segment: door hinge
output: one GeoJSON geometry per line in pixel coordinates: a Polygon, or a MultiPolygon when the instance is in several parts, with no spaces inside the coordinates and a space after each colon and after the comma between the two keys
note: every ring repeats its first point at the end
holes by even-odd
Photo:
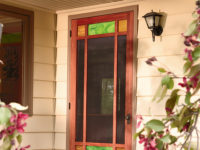
{"type": "Polygon", "coordinates": [[[71,104],[70,101],[68,105],[70,111],[71,108],[71,104]]]}
{"type": "Polygon", "coordinates": [[[72,37],[72,30],[70,30],[70,37],[72,37]]]}

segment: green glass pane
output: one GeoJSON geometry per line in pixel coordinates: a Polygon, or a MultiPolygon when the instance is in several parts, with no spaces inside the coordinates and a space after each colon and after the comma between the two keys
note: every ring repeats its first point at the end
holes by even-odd
{"type": "Polygon", "coordinates": [[[115,21],[110,21],[112,22],[106,22],[94,24],[89,24],[88,29],[88,35],[94,35],[101,34],[110,33],[114,33],[115,31],[115,21]]]}
{"type": "Polygon", "coordinates": [[[104,147],[90,146],[86,146],[86,150],[113,150],[113,148],[111,147],[104,147]]]}
{"type": "Polygon", "coordinates": [[[18,43],[22,41],[22,34],[20,33],[13,33],[9,34],[3,34],[2,37],[1,43],[4,44],[14,43],[18,43]]]}

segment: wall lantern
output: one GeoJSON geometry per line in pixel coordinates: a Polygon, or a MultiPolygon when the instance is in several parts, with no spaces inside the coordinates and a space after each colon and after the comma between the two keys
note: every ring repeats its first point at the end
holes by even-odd
{"type": "Polygon", "coordinates": [[[145,19],[146,23],[148,27],[152,32],[152,38],[154,42],[155,40],[155,36],[160,36],[162,34],[163,30],[162,26],[160,24],[161,20],[160,22],[162,16],[161,14],[154,12],[153,13],[153,9],[152,12],[148,13],[143,16],[145,19]]]}

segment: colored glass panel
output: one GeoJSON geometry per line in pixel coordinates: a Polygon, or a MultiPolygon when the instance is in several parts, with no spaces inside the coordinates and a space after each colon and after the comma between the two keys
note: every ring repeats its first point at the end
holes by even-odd
{"type": "Polygon", "coordinates": [[[91,146],[86,146],[86,150],[113,150],[113,148],[111,147],[105,147],[91,146]]]}
{"type": "Polygon", "coordinates": [[[126,32],[127,30],[127,20],[119,20],[119,24],[118,29],[119,32],[126,32]]]}
{"type": "Polygon", "coordinates": [[[83,150],[83,146],[77,146],[76,145],[75,150],[83,150]]]}
{"type": "Polygon", "coordinates": [[[126,150],[123,148],[117,148],[117,150],[126,150]]]}
{"type": "Polygon", "coordinates": [[[78,37],[85,36],[85,25],[81,25],[79,26],[78,27],[78,37]]]}
{"type": "Polygon", "coordinates": [[[110,21],[112,22],[106,22],[93,24],[89,24],[88,29],[88,35],[95,35],[99,34],[114,33],[115,31],[115,21],[110,21]]]}

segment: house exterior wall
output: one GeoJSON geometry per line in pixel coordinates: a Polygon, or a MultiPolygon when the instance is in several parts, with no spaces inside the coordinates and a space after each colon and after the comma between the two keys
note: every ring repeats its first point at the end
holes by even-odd
{"type": "Polygon", "coordinates": [[[31,149],[36,150],[40,150],[44,149],[47,150],[53,149],[54,143],[54,122],[55,116],[54,118],[55,112],[54,106],[55,100],[55,55],[56,51],[55,46],[55,25],[56,27],[55,19],[56,19],[54,14],[36,10],[32,10],[34,11],[34,69],[33,80],[34,78],[33,85],[33,115],[28,120],[27,124],[26,132],[23,137],[25,144],[31,144],[31,149]]]}
{"type": "Polygon", "coordinates": [[[55,68],[56,70],[55,62],[56,50],[55,46],[56,36],[55,31],[56,23],[56,19],[55,14],[29,8],[21,7],[21,6],[5,3],[4,4],[25,9],[30,10],[34,12],[34,57],[33,61],[34,66],[33,81],[33,114],[27,121],[27,126],[23,135],[23,141],[22,145],[31,145],[31,150],[50,150],[54,149],[54,133],[55,129],[54,125],[55,115],[55,79],[56,75],[55,68]]]}
{"type": "MultiPolygon", "coordinates": [[[[99,15],[105,11],[114,9],[116,8],[133,6],[138,5],[138,32],[137,36],[138,42],[137,55],[137,59],[133,60],[137,62],[137,97],[136,101],[137,105],[137,115],[142,115],[147,120],[153,117],[159,118],[165,115],[164,106],[164,102],[158,103],[152,103],[151,100],[160,82],[161,76],[156,70],[155,68],[147,66],[145,60],[150,57],[155,56],[160,61],[177,74],[182,76],[182,65],[183,61],[182,58],[184,49],[183,40],[180,33],[183,33],[192,19],[191,14],[195,8],[195,0],[139,0],[127,1],[94,6],[57,12],[57,59],[56,63],[57,67],[56,72],[56,106],[57,110],[62,110],[62,112],[56,113],[55,120],[55,149],[68,149],[68,142],[66,145],[66,141],[69,141],[68,137],[70,129],[68,127],[69,119],[69,113],[66,108],[69,100],[69,90],[70,52],[70,39],[69,34],[70,26],[70,22],[69,18],[73,18],[74,15],[79,17],[88,16],[92,16],[95,14],[99,15]],[[166,20],[163,33],[161,37],[156,37],[156,41],[152,43],[152,36],[150,30],[147,29],[146,24],[142,16],[151,11],[151,10],[163,12],[167,14],[166,20]],[[67,120],[67,123],[64,121],[67,120]]],[[[141,146],[137,144],[137,150],[142,150],[141,146]]]]}
{"type": "MultiPolygon", "coordinates": [[[[128,1],[118,2],[75,9],[57,12],[57,22],[54,14],[29,8],[25,8],[34,11],[34,72],[33,105],[33,116],[29,118],[28,123],[24,137],[24,144],[30,144],[33,150],[68,150],[69,132],[70,130],[68,126],[69,122],[69,112],[68,108],[69,96],[70,47],[70,41],[69,32],[70,22],[69,18],[75,15],[86,16],[92,16],[94,13],[99,15],[105,11],[111,11],[114,9],[123,7],[138,6],[138,31],[137,38],[138,42],[137,55],[137,59],[134,60],[137,62],[137,99],[133,99],[137,104],[137,114],[143,115],[145,119],[150,119],[153,117],[162,117],[165,113],[161,107],[164,107],[164,102],[158,103],[152,103],[151,99],[161,78],[160,74],[153,68],[146,65],[145,60],[152,56],[156,56],[158,60],[165,64],[173,71],[179,75],[182,75],[182,59],[184,46],[182,43],[183,39],[180,34],[185,31],[185,30],[192,19],[191,14],[195,7],[195,0],[126,0],[128,1]],[[156,37],[156,41],[152,42],[151,32],[147,28],[144,19],[141,17],[152,10],[157,11],[165,12],[167,16],[162,37],[156,37]]],[[[137,150],[142,150],[141,146],[137,144],[137,150]]]]}

